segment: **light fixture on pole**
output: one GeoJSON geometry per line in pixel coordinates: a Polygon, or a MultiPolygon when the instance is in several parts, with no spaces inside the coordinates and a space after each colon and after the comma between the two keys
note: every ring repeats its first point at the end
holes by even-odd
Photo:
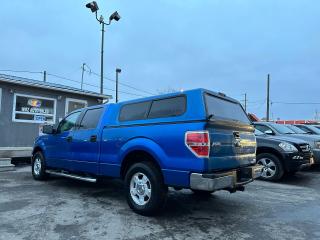
{"type": "Polygon", "coordinates": [[[119,21],[121,17],[120,16],[117,11],[110,15],[108,23],[107,24],[104,20],[104,16],[103,18],[102,14],[98,20],[98,12],[99,8],[97,3],[94,1],[87,4],[86,3],[86,7],[90,9],[92,13],[95,13],[96,19],[101,25],[102,29],[101,28],[102,33],[101,40],[101,60],[100,83],[100,93],[103,94],[103,70],[104,52],[104,31],[105,33],[104,26],[106,25],[110,25],[113,20],[118,21],[119,21]]]}

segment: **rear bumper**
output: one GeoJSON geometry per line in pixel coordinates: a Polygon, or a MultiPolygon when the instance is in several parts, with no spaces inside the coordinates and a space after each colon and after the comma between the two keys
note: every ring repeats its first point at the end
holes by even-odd
{"type": "Polygon", "coordinates": [[[226,172],[219,173],[205,174],[195,173],[191,173],[190,178],[190,189],[209,191],[226,190],[231,190],[235,189],[252,181],[257,178],[261,175],[262,168],[259,164],[254,166],[246,167],[239,169],[226,172]]]}

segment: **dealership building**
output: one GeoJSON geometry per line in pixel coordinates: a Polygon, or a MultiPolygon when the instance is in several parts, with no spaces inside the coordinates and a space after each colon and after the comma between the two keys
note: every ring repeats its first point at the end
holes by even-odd
{"type": "Polygon", "coordinates": [[[6,158],[30,156],[35,138],[40,135],[43,124],[56,124],[68,113],[79,108],[100,104],[107,101],[112,97],[109,95],[105,95],[90,91],[75,88],[63,85],[46,82],[2,74],[0,74],[0,158],[6,158]]]}

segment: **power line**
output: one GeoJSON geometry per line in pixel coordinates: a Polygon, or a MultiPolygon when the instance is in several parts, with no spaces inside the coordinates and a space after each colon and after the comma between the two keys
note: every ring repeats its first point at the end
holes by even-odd
{"type": "MultiPolygon", "coordinates": [[[[65,80],[70,81],[77,83],[81,83],[81,81],[77,81],[72,79],[60,76],[55,74],[49,73],[46,74],[49,76],[51,76],[65,80]]],[[[127,91],[119,91],[120,93],[136,96],[143,97],[147,97],[144,95],[138,94],[126,92],[127,91]]],[[[97,85],[86,83],[82,83],[85,85],[91,86],[94,87],[99,88],[99,86],[97,85]]],[[[102,89],[107,90],[115,92],[115,90],[110,88],[104,88],[102,89]]]]}
{"type": "Polygon", "coordinates": [[[320,103],[320,102],[288,102],[274,101],[276,102],[272,102],[272,104],[280,104],[295,105],[319,105],[320,103]]]}
{"type": "MultiPolygon", "coordinates": [[[[131,85],[120,82],[119,81],[119,85],[121,85],[135,90],[138,91],[148,94],[155,95],[157,94],[144,90],[131,86],[131,85]]],[[[102,76],[97,73],[92,71],[83,70],[86,72],[92,73],[92,74],[97,76],[99,77],[102,76]]],[[[109,81],[116,82],[116,80],[106,77],[103,78],[109,81]]]]}
{"type": "MultiPolygon", "coordinates": [[[[22,73],[39,74],[43,74],[43,72],[32,71],[24,70],[0,70],[0,72],[9,72],[22,73]]],[[[50,76],[68,81],[74,82],[75,83],[80,83],[81,85],[81,81],[76,81],[76,80],[61,76],[52,73],[48,73],[47,71],[47,75],[50,76]]],[[[132,93],[124,91],[118,91],[121,93],[134,96],[142,97],[146,97],[146,95],[132,93]]],[[[82,83],[85,85],[97,88],[99,88],[99,86],[97,85],[86,83],[82,83]]],[[[115,92],[115,90],[113,89],[108,88],[104,88],[102,89],[107,90],[115,92]]],[[[105,78],[105,79],[110,80],[112,79],[105,78]]],[[[90,73],[94,73],[94,74],[96,73],[92,72],[90,73]]],[[[133,87],[132,87],[130,88],[135,88],[133,87]]],[[[141,90],[139,91],[144,91],[142,90],[141,90]]],[[[152,94],[150,93],[149,93],[147,94],[152,94]]]]}

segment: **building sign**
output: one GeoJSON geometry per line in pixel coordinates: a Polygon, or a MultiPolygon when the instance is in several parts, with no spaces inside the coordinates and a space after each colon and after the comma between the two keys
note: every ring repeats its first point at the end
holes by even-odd
{"type": "Polygon", "coordinates": [[[18,122],[42,123],[55,123],[55,115],[56,101],[55,99],[40,97],[26,95],[20,94],[14,94],[14,101],[15,103],[13,107],[13,121],[18,122]]]}
{"type": "Polygon", "coordinates": [[[50,114],[50,109],[43,108],[27,107],[21,107],[21,111],[23,112],[38,113],[46,114],[50,114]]]}
{"type": "Polygon", "coordinates": [[[37,107],[37,108],[41,107],[41,100],[35,99],[28,99],[28,100],[27,104],[32,107],[37,107]]]}

